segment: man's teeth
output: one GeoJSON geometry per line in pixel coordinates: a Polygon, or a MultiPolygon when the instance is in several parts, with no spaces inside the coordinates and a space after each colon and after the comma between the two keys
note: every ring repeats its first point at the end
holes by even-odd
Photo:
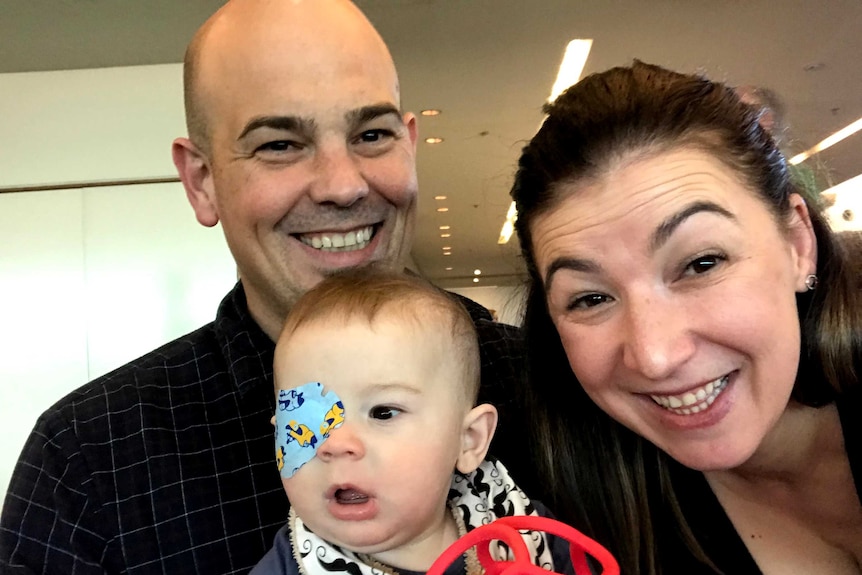
{"type": "Polygon", "coordinates": [[[661,406],[679,415],[687,415],[699,413],[710,406],[726,387],[729,379],[729,376],[725,376],[697,389],[678,396],[674,395],[651,395],[652,400],[661,406]]]}
{"type": "Polygon", "coordinates": [[[360,250],[367,246],[373,234],[373,226],[368,226],[359,230],[351,231],[344,234],[331,233],[314,235],[308,234],[300,235],[299,238],[302,243],[311,247],[325,251],[349,251],[360,250]]]}

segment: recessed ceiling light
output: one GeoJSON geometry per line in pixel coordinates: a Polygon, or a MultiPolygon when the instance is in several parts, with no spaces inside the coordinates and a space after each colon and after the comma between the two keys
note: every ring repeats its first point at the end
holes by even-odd
{"type": "Polygon", "coordinates": [[[446,256],[451,256],[451,252],[444,252],[443,255],[446,256]]]}
{"type": "Polygon", "coordinates": [[[439,236],[442,238],[447,238],[451,237],[451,234],[447,233],[444,233],[439,236]]]}
{"type": "Polygon", "coordinates": [[[421,110],[420,114],[423,116],[436,116],[441,114],[441,110],[437,109],[423,109],[425,110],[421,110]]]}
{"type": "Polygon", "coordinates": [[[444,142],[443,138],[437,137],[427,137],[429,138],[425,138],[425,142],[429,144],[438,144],[444,142]]]}
{"type": "Polygon", "coordinates": [[[446,266],[445,271],[451,271],[454,269],[451,267],[447,267],[446,266]]]}
{"type": "Polygon", "coordinates": [[[445,207],[444,207],[437,208],[437,211],[440,212],[448,212],[449,210],[449,208],[445,207]]]}
{"type": "Polygon", "coordinates": [[[473,280],[474,283],[478,283],[480,281],[479,278],[474,277],[473,280]]]}
{"type": "Polygon", "coordinates": [[[441,248],[445,251],[453,249],[450,247],[452,246],[445,246],[441,248]]]}
{"type": "Polygon", "coordinates": [[[438,227],[440,228],[438,229],[443,230],[449,230],[450,228],[450,226],[448,225],[443,225],[438,227]]]}
{"type": "Polygon", "coordinates": [[[475,269],[473,273],[475,274],[473,275],[481,275],[481,273],[482,273],[480,269],[475,269]]]}
{"type": "Polygon", "coordinates": [[[439,201],[446,200],[447,198],[447,196],[443,195],[438,195],[434,197],[434,199],[439,201]]]}

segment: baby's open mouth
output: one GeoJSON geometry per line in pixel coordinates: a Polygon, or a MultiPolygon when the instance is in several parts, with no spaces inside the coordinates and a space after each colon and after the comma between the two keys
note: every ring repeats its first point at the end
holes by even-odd
{"type": "Polygon", "coordinates": [[[355,504],[364,503],[369,500],[369,496],[355,489],[350,488],[346,489],[337,489],[334,494],[334,500],[340,504],[355,504]]]}

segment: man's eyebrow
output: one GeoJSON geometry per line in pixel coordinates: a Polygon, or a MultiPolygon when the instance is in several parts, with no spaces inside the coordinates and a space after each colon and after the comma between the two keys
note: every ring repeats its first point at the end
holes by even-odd
{"type": "Polygon", "coordinates": [[[346,118],[348,125],[354,126],[358,126],[380,117],[390,115],[395,115],[400,119],[401,115],[401,111],[393,105],[388,103],[371,105],[362,107],[351,111],[346,114],[346,118]]]}
{"type": "Polygon", "coordinates": [[[687,206],[675,214],[666,219],[655,229],[651,235],[650,244],[650,250],[654,252],[664,245],[672,235],[677,228],[686,220],[696,214],[704,212],[715,213],[732,220],[736,219],[734,215],[724,208],[710,201],[697,201],[687,206]]]}
{"type": "Polygon", "coordinates": [[[308,133],[313,132],[316,127],[316,122],[312,119],[308,119],[295,116],[264,116],[255,118],[248,122],[236,140],[241,140],[255,130],[262,128],[268,128],[283,131],[294,131],[308,133]]]}

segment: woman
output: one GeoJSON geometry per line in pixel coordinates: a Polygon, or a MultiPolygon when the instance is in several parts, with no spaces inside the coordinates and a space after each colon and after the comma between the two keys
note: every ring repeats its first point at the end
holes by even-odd
{"type": "Polygon", "coordinates": [[[540,464],[556,514],[597,538],[620,560],[622,573],[862,573],[862,430],[859,426],[862,318],[859,284],[843,242],[838,242],[820,213],[800,195],[788,177],[786,161],[758,122],[757,112],[722,84],[637,62],[583,79],[546,108],[547,120],[522,153],[512,194],[518,209],[517,231],[532,280],[525,320],[531,375],[530,408],[535,411],[535,444],[543,446],[540,464]]]}

